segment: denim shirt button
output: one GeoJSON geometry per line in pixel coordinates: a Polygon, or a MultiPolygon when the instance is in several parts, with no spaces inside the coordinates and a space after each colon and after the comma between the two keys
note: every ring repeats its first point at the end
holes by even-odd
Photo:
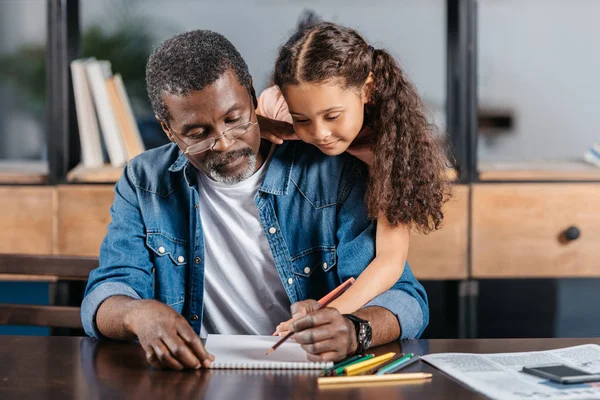
{"type": "Polygon", "coordinates": [[[323,269],[326,270],[328,266],[329,265],[325,262],[324,264],[323,262],[323,269]]]}
{"type": "Polygon", "coordinates": [[[194,321],[197,321],[199,319],[198,315],[192,315],[191,319],[194,321]]]}
{"type": "Polygon", "coordinates": [[[177,260],[178,260],[179,263],[183,263],[185,260],[185,259],[183,256],[179,256],[177,260]]]}
{"type": "Polygon", "coordinates": [[[288,284],[292,285],[293,283],[293,279],[290,277],[287,282],[288,282],[288,284]]]}
{"type": "Polygon", "coordinates": [[[305,274],[309,274],[311,270],[310,267],[309,268],[308,266],[304,268],[304,272],[305,274]]]}
{"type": "Polygon", "coordinates": [[[198,264],[202,261],[201,260],[200,257],[196,257],[195,259],[195,263],[198,264]]]}
{"type": "Polygon", "coordinates": [[[270,227],[272,228],[269,228],[269,233],[271,234],[275,234],[277,231],[278,230],[274,227],[270,227]]]}
{"type": "Polygon", "coordinates": [[[166,250],[165,249],[163,246],[161,246],[158,248],[158,252],[161,254],[164,254],[166,250]]]}

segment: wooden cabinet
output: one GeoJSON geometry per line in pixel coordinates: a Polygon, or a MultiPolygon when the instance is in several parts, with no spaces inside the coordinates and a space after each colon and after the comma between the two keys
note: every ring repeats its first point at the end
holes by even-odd
{"type": "MultiPolygon", "coordinates": [[[[448,280],[493,278],[600,277],[600,183],[481,183],[455,186],[454,197],[445,207],[445,221],[442,229],[427,235],[412,234],[408,259],[415,275],[421,280],[448,280]]],[[[110,220],[109,210],[114,198],[113,185],[67,185],[58,187],[44,186],[0,186],[0,208],[3,212],[0,234],[0,253],[73,255],[97,257],[110,220]]]]}
{"type": "Polygon", "coordinates": [[[110,221],[109,211],[114,198],[114,185],[64,185],[57,188],[58,205],[57,210],[57,235],[56,240],[57,254],[66,255],[89,256],[98,257],[100,245],[107,231],[107,227],[110,221]]]}
{"type": "Polygon", "coordinates": [[[516,183],[512,184],[473,184],[472,207],[472,274],[474,278],[600,277],[600,183],[516,183]],[[566,231],[571,227],[575,228],[567,236],[566,231]]]}
{"type": "Polygon", "coordinates": [[[0,234],[0,253],[37,254],[53,254],[54,218],[55,199],[54,199],[54,187],[41,186],[1,186],[0,191],[0,207],[1,213],[0,234]]]}
{"type": "Polygon", "coordinates": [[[456,185],[454,189],[454,196],[445,206],[445,217],[443,227],[439,230],[426,235],[418,234],[411,235],[408,260],[415,275],[421,280],[455,280],[468,278],[468,262],[467,258],[468,238],[469,186],[465,185],[456,185]]]}

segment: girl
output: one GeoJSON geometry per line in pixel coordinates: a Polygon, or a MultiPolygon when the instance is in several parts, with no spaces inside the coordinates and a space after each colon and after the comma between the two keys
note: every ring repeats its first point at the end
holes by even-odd
{"type": "MultiPolygon", "coordinates": [[[[384,50],[373,48],[354,30],[331,23],[320,23],[295,33],[281,49],[274,70],[274,86],[264,91],[259,100],[258,112],[264,116],[293,123],[297,138],[315,145],[325,154],[335,156],[347,151],[369,165],[370,177],[366,200],[370,217],[377,219],[376,244],[376,257],[357,279],[354,285],[330,305],[343,313],[351,313],[362,307],[376,296],[389,289],[402,275],[407,256],[410,230],[426,233],[440,228],[443,218],[442,206],[451,194],[451,186],[446,174],[446,159],[432,126],[427,123],[423,104],[415,88],[408,80],[392,56],[384,50]]],[[[276,143],[282,143],[282,139],[266,132],[264,137],[276,143]]],[[[287,322],[278,327],[279,334],[286,330],[287,322]]]]}

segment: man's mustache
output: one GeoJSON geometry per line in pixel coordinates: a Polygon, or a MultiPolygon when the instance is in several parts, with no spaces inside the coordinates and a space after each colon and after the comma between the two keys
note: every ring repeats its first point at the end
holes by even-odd
{"type": "Polygon", "coordinates": [[[250,148],[246,148],[242,149],[236,150],[226,153],[216,154],[208,160],[206,160],[205,167],[207,170],[211,170],[227,164],[241,157],[249,157],[254,154],[250,148]]]}

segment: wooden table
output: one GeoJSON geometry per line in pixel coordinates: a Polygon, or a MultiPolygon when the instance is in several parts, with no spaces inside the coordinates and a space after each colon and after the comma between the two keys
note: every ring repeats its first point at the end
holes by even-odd
{"type": "MultiPolygon", "coordinates": [[[[0,336],[0,398],[4,400],[81,398],[86,399],[141,399],[162,398],[185,399],[245,399],[405,399],[411,398],[428,399],[478,399],[483,398],[422,361],[412,366],[405,371],[422,371],[434,373],[433,379],[428,381],[384,385],[347,387],[342,389],[320,389],[315,381],[317,372],[259,371],[190,371],[180,372],[155,370],[147,365],[141,347],[134,343],[100,342],[90,338],[70,337],[34,337],[0,336]]],[[[377,348],[374,352],[401,351],[422,354],[445,352],[463,352],[486,353],[543,350],[588,343],[600,344],[600,339],[516,339],[512,340],[417,340],[395,343],[377,348]]]]}

